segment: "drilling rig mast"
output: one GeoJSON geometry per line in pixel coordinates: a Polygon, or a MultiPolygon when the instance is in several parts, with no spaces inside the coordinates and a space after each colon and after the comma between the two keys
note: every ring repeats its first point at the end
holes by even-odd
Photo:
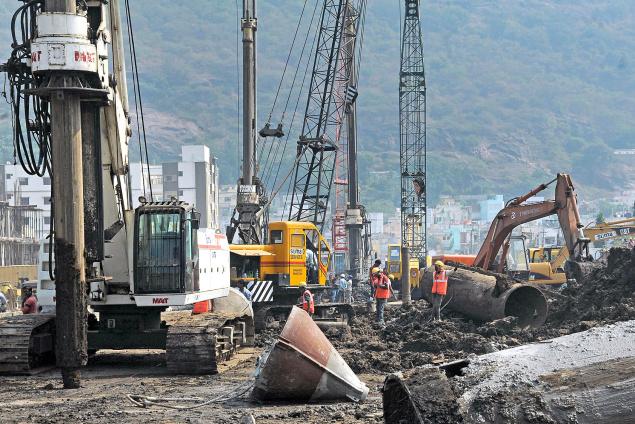
{"type": "Polygon", "coordinates": [[[238,182],[237,193],[237,203],[230,224],[227,228],[228,241],[232,242],[237,231],[242,242],[246,244],[261,244],[264,238],[267,214],[260,211],[267,202],[264,187],[257,176],[256,137],[256,32],[257,28],[256,7],[256,0],[243,0],[243,15],[241,21],[243,52],[243,142],[242,175],[238,182]]]}
{"type": "Polygon", "coordinates": [[[401,230],[402,246],[409,249],[410,257],[425,261],[427,251],[426,242],[426,93],[423,46],[419,12],[420,0],[405,0],[405,13],[402,38],[399,93],[400,137],[401,203],[401,230]]]}

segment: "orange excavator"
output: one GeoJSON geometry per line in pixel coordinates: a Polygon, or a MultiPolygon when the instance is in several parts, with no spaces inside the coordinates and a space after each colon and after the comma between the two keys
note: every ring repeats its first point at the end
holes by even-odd
{"type": "MultiPolygon", "coordinates": [[[[476,256],[466,255],[455,256],[445,255],[433,258],[448,261],[453,261],[480,268],[501,273],[509,273],[508,254],[510,247],[510,242],[515,239],[512,235],[513,230],[520,225],[552,215],[557,214],[560,225],[564,235],[565,243],[570,253],[570,260],[577,262],[589,260],[588,245],[590,240],[584,236],[583,229],[578,209],[575,190],[570,175],[560,173],[552,181],[540,185],[524,195],[510,200],[502,210],[496,216],[491,224],[484,242],[476,256]],[[539,202],[527,203],[529,199],[549,186],[556,181],[556,186],[554,199],[539,202]]],[[[524,249],[519,249],[519,254],[526,260],[524,249]]],[[[528,276],[530,270],[526,268],[528,276]]]]}

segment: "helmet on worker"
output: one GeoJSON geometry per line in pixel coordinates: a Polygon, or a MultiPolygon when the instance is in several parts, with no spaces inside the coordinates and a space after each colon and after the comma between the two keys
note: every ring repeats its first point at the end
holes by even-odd
{"type": "Polygon", "coordinates": [[[299,287],[301,290],[305,290],[307,287],[307,286],[306,282],[301,282],[299,283],[299,287]]]}
{"type": "Polygon", "coordinates": [[[343,273],[339,276],[342,278],[346,278],[346,274],[343,273]]]}
{"type": "Polygon", "coordinates": [[[441,269],[443,269],[444,265],[444,264],[441,260],[437,260],[437,262],[436,260],[434,264],[435,266],[436,267],[437,267],[441,269]]]}

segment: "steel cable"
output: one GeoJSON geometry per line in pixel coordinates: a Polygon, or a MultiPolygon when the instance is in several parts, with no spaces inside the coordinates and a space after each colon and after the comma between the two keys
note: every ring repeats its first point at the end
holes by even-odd
{"type": "Polygon", "coordinates": [[[166,398],[127,394],[126,396],[130,402],[139,407],[146,408],[150,406],[155,406],[177,410],[192,410],[215,403],[226,402],[237,398],[243,395],[252,388],[254,384],[252,381],[248,381],[247,384],[244,383],[231,390],[228,392],[205,401],[201,398],[195,397],[184,397],[178,398],[164,397],[166,398]],[[202,402],[194,405],[172,405],[167,402],[202,402]]]}

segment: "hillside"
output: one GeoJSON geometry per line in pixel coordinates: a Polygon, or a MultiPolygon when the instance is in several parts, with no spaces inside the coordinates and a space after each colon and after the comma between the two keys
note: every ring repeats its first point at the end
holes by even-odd
{"type": "MultiPolygon", "coordinates": [[[[422,10],[428,91],[429,192],[433,201],[442,193],[489,193],[518,194],[562,171],[570,172],[586,197],[597,196],[635,182],[635,167],[627,160],[612,153],[617,148],[635,148],[635,3],[627,0],[598,0],[590,3],[571,0],[531,0],[523,2],[504,2],[484,0],[438,0],[424,2],[422,10]]],[[[159,161],[170,158],[182,143],[206,143],[221,160],[221,182],[230,183],[238,177],[237,78],[236,70],[237,18],[234,2],[155,0],[151,2],[131,1],[152,160],[159,161]]],[[[363,200],[372,200],[374,208],[389,209],[399,204],[399,143],[398,110],[399,32],[400,11],[396,1],[377,0],[369,2],[359,92],[360,168],[363,200]]],[[[261,0],[259,6],[259,125],[267,119],[302,3],[289,0],[261,0]]],[[[0,141],[5,159],[12,157],[7,106],[0,107],[0,141]]],[[[0,57],[5,58],[9,52],[8,32],[10,13],[5,6],[0,12],[0,57]]],[[[291,166],[294,139],[300,134],[295,125],[282,169],[291,166]]],[[[275,125],[280,118],[280,107],[271,118],[275,125]]]]}

